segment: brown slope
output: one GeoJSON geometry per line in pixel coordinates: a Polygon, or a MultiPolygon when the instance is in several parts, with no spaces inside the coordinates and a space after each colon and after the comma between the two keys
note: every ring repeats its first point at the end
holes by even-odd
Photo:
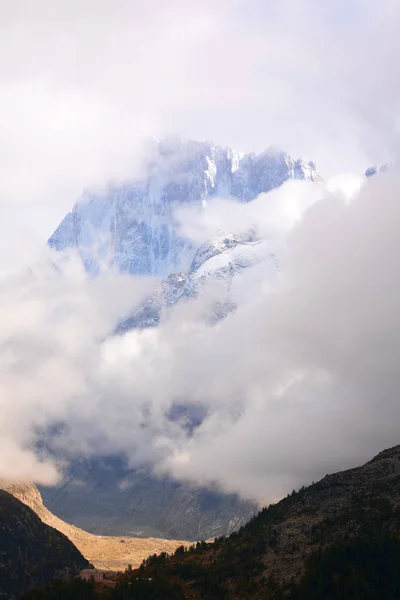
{"type": "Polygon", "coordinates": [[[179,546],[183,545],[188,546],[188,541],[167,540],[156,538],[136,538],[126,537],[96,536],[63,521],[51,513],[44,505],[40,493],[33,483],[13,483],[4,481],[0,483],[0,488],[4,489],[20,500],[34,511],[44,523],[56,529],[65,535],[78,548],[85,558],[97,568],[117,571],[126,569],[129,563],[133,567],[139,566],[141,562],[151,554],[164,552],[171,553],[179,546]]]}
{"type": "Polygon", "coordinates": [[[381,453],[363,466],[327,476],[317,483],[290,495],[278,503],[263,510],[240,531],[225,539],[219,539],[213,544],[200,544],[197,549],[170,557],[160,557],[155,560],[150,560],[140,572],[146,577],[151,577],[156,570],[158,578],[164,574],[164,580],[179,584],[188,598],[201,598],[208,600],[223,597],[227,600],[281,598],[282,592],[288,591],[291,584],[299,582],[304,575],[310,557],[326,552],[334,546],[376,540],[382,538],[400,541],[400,445],[381,453]]]}

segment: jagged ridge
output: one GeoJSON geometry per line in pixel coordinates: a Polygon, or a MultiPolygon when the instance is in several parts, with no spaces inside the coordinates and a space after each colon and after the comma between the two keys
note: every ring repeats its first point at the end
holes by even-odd
{"type": "Polygon", "coordinates": [[[91,564],[96,568],[125,571],[129,564],[137,568],[143,559],[155,552],[172,552],[179,546],[187,542],[154,538],[142,538],[99,536],[93,535],[60,519],[49,511],[44,505],[40,492],[33,483],[16,483],[3,481],[0,487],[31,508],[45,524],[55,529],[65,535],[91,564]]]}
{"type": "Polygon", "coordinates": [[[174,215],[175,207],[182,204],[203,205],[216,196],[237,198],[244,202],[250,201],[262,193],[278,187],[289,179],[320,180],[314,164],[300,159],[294,159],[285,153],[271,149],[259,155],[245,154],[205,142],[169,138],[158,143],[155,147],[145,169],[146,175],[142,180],[110,187],[105,195],[85,193],[66,217],[49,240],[49,245],[58,250],[77,248],[89,273],[95,274],[104,268],[114,267],[132,274],[168,276],[172,272],[188,271],[196,249],[190,241],[181,236],[174,215]]]}
{"type": "Polygon", "coordinates": [[[137,571],[122,577],[114,596],[103,593],[103,597],[135,597],[213,600],[220,598],[226,600],[338,600],[344,598],[359,600],[393,600],[400,597],[400,575],[398,567],[400,556],[400,445],[381,453],[363,466],[327,476],[317,483],[292,493],[280,502],[264,509],[239,531],[226,538],[219,538],[213,543],[200,542],[187,550],[179,547],[173,556],[162,555],[149,557],[137,571]]]}

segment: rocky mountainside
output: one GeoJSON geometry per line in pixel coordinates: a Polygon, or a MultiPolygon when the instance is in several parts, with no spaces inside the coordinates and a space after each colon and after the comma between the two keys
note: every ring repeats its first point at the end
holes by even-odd
{"type": "MultiPolygon", "coordinates": [[[[123,334],[130,329],[157,326],[171,307],[201,293],[211,281],[220,283],[220,293],[204,318],[213,323],[227,316],[236,306],[235,286],[244,270],[257,266],[264,269],[266,276],[277,271],[277,260],[264,240],[256,239],[251,231],[241,236],[229,231],[197,247],[183,236],[175,217],[175,208],[183,206],[204,207],[218,197],[234,197],[243,202],[250,202],[260,194],[278,187],[290,179],[320,181],[314,164],[272,149],[258,155],[242,153],[205,142],[168,138],[155,143],[146,161],[142,179],[119,185],[110,186],[104,195],[85,193],[49,240],[49,245],[58,250],[73,248],[78,250],[89,274],[94,275],[111,267],[133,274],[158,276],[158,288],[141,306],[122,318],[114,333],[123,334]]],[[[201,539],[229,533],[239,527],[259,509],[254,504],[243,502],[236,496],[181,485],[168,478],[157,479],[145,470],[127,470],[121,458],[100,457],[87,461],[74,460],[63,484],[55,489],[41,488],[45,502],[53,512],[91,532],[116,535],[135,534],[188,539],[201,539]]]]}
{"type": "MultiPolygon", "coordinates": [[[[233,197],[247,203],[262,193],[278,187],[290,179],[321,180],[313,164],[272,149],[259,155],[245,154],[208,143],[169,138],[156,143],[145,167],[142,180],[110,187],[104,195],[84,194],[50,239],[49,245],[58,250],[77,248],[88,271],[92,276],[111,266],[132,274],[159,276],[158,288],[143,304],[121,319],[115,333],[122,334],[130,329],[156,326],[171,307],[199,294],[211,280],[221,283],[221,293],[205,316],[212,323],[224,317],[236,308],[235,286],[242,272],[251,267],[260,266],[268,276],[277,269],[277,260],[264,240],[255,239],[252,232],[239,236],[229,231],[197,247],[182,235],[175,217],[176,206],[205,206],[216,197],[233,197]]],[[[89,461],[74,461],[65,482],[57,489],[41,489],[46,503],[52,511],[90,531],[117,535],[135,533],[165,537],[199,539],[229,533],[241,525],[257,511],[257,507],[232,495],[226,496],[213,491],[184,486],[165,478],[157,480],[146,471],[129,471],[107,456],[89,461]]]]}
{"type": "MultiPolygon", "coordinates": [[[[277,504],[264,509],[238,532],[213,544],[200,545],[198,552],[186,552],[170,559],[161,558],[148,561],[144,573],[151,573],[154,566],[170,576],[175,575],[182,585],[191,589],[194,598],[281,598],[285,595],[295,598],[367,598],[376,596],[345,594],[347,585],[363,585],[371,574],[365,573],[367,561],[372,559],[377,548],[386,548],[400,557],[400,446],[382,452],[364,466],[327,476],[319,482],[292,494],[277,504]],[[343,587],[338,586],[339,594],[312,595],[307,586],[334,586],[335,576],[337,584],[343,577],[343,587]],[[346,578],[352,566],[360,579],[351,583],[346,578]],[[347,559],[347,570],[335,573],[336,561],[342,568],[347,559]],[[324,573],[325,581],[320,581],[316,566],[324,573]],[[371,540],[376,540],[376,548],[369,545],[371,540]],[[360,560],[363,572],[359,574],[360,560]]],[[[385,598],[383,593],[376,598],[385,598]]],[[[397,582],[400,591],[400,577],[397,582]]]]}
{"type": "Polygon", "coordinates": [[[31,508],[45,524],[57,530],[66,536],[95,568],[120,571],[124,570],[130,565],[137,568],[144,559],[153,553],[172,552],[184,542],[175,540],[168,540],[156,538],[140,538],[99,536],[91,534],[60,519],[50,512],[45,506],[39,491],[33,483],[11,483],[3,481],[0,487],[31,508]]]}
{"type": "Polygon", "coordinates": [[[327,476],[319,482],[290,495],[282,501],[263,510],[238,532],[213,544],[200,544],[197,552],[183,552],[172,558],[161,557],[149,560],[142,569],[142,576],[149,576],[155,569],[164,573],[165,580],[171,578],[195,598],[264,598],[277,599],[286,596],[294,599],[365,598],[399,598],[400,576],[398,572],[398,560],[400,556],[400,445],[383,452],[361,467],[327,476]]]}
{"type": "Polygon", "coordinates": [[[320,481],[291,494],[280,502],[264,509],[239,531],[230,536],[216,539],[214,543],[198,542],[196,546],[188,549],[180,548],[170,557],[165,554],[149,557],[136,572],[123,576],[108,598],[125,598],[144,597],[152,599],[167,597],[173,599],[234,600],[351,600],[398,600],[400,594],[400,445],[381,453],[363,466],[327,476],[320,481]]]}
{"type": "Polygon", "coordinates": [[[40,487],[45,504],[56,514],[65,520],[93,533],[103,535],[122,535],[193,540],[206,539],[232,532],[248,521],[259,510],[253,503],[240,500],[236,495],[224,494],[213,490],[192,487],[174,481],[167,477],[155,477],[146,469],[135,470],[129,469],[122,457],[108,457],[77,460],[72,463],[64,481],[56,487],[47,488],[40,487]]]}
{"type": "Polygon", "coordinates": [[[187,271],[197,250],[190,241],[181,236],[174,214],[175,207],[185,205],[202,206],[217,196],[237,198],[244,202],[250,201],[262,193],[278,187],[289,179],[320,180],[314,164],[300,159],[294,159],[285,153],[271,149],[259,155],[242,153],[205,142],[168,138],[156,143],[144,167],[144,175],[141,180],[110,187],[104,195],[85,193],[66,217],[49,240],[49,245],[58,250],[77,248],[88,272],[92,274],[113,266],[131,274],[167,276],[175,272],[187,271]]]}
{"type": "Polygon", "coordinates": [[[57,576],[69,573],[74,575],[82,569],[91,566],[67,537],[55,529],[43,523],[34,511],[12,495],[4,490],[0,490],[0,598],[8,599],[16,597],[30,588],[48,583],[57,576]]]}
{"type": "Polygon", "coordinates": [[[251,235],[241,237],[233,234],[224,234],[200,246],[197,250],[187,273],[173,273],[159,283],[157,290],[126,318],[122,319],[115,332],[120,334],[134,328],[145,328],[157,326],[168,313],[169,309],[181,302],[194,298],[200,294],[207,284],[214,282],[221,283],[219,295],[215,301],[206,317],[211,322],[215,322],[225,317],[236,308],[235,289],[235,283],[240,280],[240,276],[246,269],[260,265],[263,269],[266,278],[271,278],[276,272],[278,268],[278,259],[271,251],[269,243],[264,240],[253,240],[251,235]]]}

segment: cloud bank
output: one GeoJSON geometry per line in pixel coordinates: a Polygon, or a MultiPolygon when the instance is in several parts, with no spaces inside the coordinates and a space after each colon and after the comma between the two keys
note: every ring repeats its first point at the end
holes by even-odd
{"type": "MultiPolygon", "coordinates": [[[[202,318],[215,292],[212,288],[197,299],[175,307],[157,329],[129,332],[121,337],[108,336],[117,320],[153,288],[144,289],[144,281],[108,273],[95,280],[86,280],[77,261],[64,258],[56,270],[51,266],[3,278],[1,292],[3,308],[0,327],[3,360],[0,369],[2,416],[0,436],[10,462],[0,462],[0,477],[30,476],[32,467],[39,482],[52,480],[55,466],[32,455],[39,431],[59,425],[59,433],[52,442],[62,456],[124,451],[133,465],[152,464],[156,472],[169,472],[175,477],[203,483],[215,482],[223,488],[266,503],[335,469],[356,465],[385,447],[397,443],[400,420],[399,396],[400,284],[398,268],[400,215],[398,199],[399,175],[393,172],[365,181],[357,194],[332,191],[332,184],[321,185],[317,197],[312,186],[292,183],[243,207],[248,222],[268,223],[269,200],[278,192],[282,203],[290,198],[293,206],[299,206],[308,188],[312,198],[289,228],[283,219],[279,277],[271,281],[260,268],[245,272],[242,288],[246,291],[237,311],[214,327],[202,318]],[[171,419],[173,408],[184,404],[200,415],[200,425],[192,432],[184,417],[171,419]]],[[[276,213],[272,213],[271,222],[277,225],[276,213]]]]}
{"type": "Polygon", "coordinates": [[[115,323],[151,290],[152,282],[107,274],[94,281],[87,280],[76,257],[47,255],[30,268],[11,270],[18,258],[25,262],[85,188],[136,176],[145,152],[141,138],[172,132],[258,152],[275,143],[293,153],[317,160],[329,173],[346,168],[363,171],[368,163],[398,157],[399,41],[400,7],[393,0],[336,2],[239,0],[167,2],[83,1],[19,0],[0,6],[0,37],[4,50],[0,55],[0,165],[2,177],[0,200],[0,342],[3,360],[0,366],[0,476],[54,481],[58,466],[35,449],[44,429],[58,430],[53,442],[61,454],[125,452],[133,465],[149,461],[156,470],[200,482],[216,481],[220,486],[266,502],[333,469],[354,464],[398,440],[399,287],[397,261],[399,253],[399,179],[395,171],[365,182],[358,194],[356,182],[343,194],[341,181],[309,189],[294,182],[245,206],[220,200],[200,214],[180,212],[183,229],[197,242],[218,230],[253,225],[279,250],[280,277],[271,281],[261,267],[247,271],[237,292],[243,295],[238,311],[213,328],[202,317],[217,293],[212,287],[196,300],[175,308],[159,328],[110,338],[115,323]],[[203,421],[191,436],[184,420],[169,418],[174,405],[192,405],[203,421]]]}
{"type": "MultiPolygon", "coordinates": [[[[2,359],[0,393],[0,477],[11,479],[32,478],[42,482],[55,481],[59,476],[59,467],[36,450],[41,432],[60,423],[68,423],[72,416],[81,415],[83,420],[94,411],[98,414],[99,400],[94,394],[91,381],[100,361],[101,343],[112,331],[118,317],[133,307],[153,290],[152,279],[142,281],[110,273],[100,279],[88,281],[80,260],[74,253],[62,255],[48,251],[38,259],[31,268],[9,273],[3,272],[0,277],[0,300],[2,308],[0,322],[0,344],[2,359]]],[[[90,446],[90,427],[81,439],[78,427],[75,432],[73,451],[90,446]]]]}

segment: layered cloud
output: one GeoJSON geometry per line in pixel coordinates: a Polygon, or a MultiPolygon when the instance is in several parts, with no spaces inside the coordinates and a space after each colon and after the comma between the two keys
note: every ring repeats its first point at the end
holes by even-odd
{"type": "Polygon", "coordinates": [[[242,277],[240,309],[213,328],[202,317],[218,292],[211,286],[200,298],[175,308],[159,328],[112,338],[113,326],[151,290],[152,282],[109,273],[93,281],[87,280],[75,256],[43,256],[30,268],[12,270],[14,263],[31,261],[33,249],[41,244],[84,188],[137,176],[149,147],[140,141],[144,137],[172,132],[258,152],[275,143],[292,152],[315,160],[328,172],[343,168],[362,171],[371,161],[397,158],[399,89],[397,58],[400,9],[392,0],[335,2],[258,0],[141,2],[19,0],[0,7],[1,66],[0,157],[1,178],[0,213],[0,349],[0,477],[32,477],[45,483],[57,478],[58,466],[37,449],[41,433],[51,428],[58,433],[52,443],[60,456],[114,451],[127,453],[133,465],[149,461],[156,470],[197,481],[216,481],[222,487],[265,502],[332,469],[351,465],[398,441],[399,282],[399,181],[395,171],[370,180],[357,192],[358,180],[334,181],[312,188],[294,182],[245,206],[221,199],[199,214],[180,212],[183,229],[196,243],[220,230],[252,226],[278,250],[282,268],[278,280],[270,281],[260,265],[242,277]],[[174,406],[192,406],[202,422],[192,434],[184,419],[170,418],[174,406]]]}
{"type": "MultiPolygon", "coordinates": [[[[43,482],[58,479],[59,470],[55,463],[42,456],[38,444],[41,433],[60,424],[67,427],[71,417],[78,414],[83,420],[93,413],[95,422],[99,417],[99,400],[92,385],[93,375],[97,370],[101,355],[101,343],[112,331],[118,317],[140,302],[152,289],[152,281],[139,282],[123,276],[110,274],[98,280],[87,281],[81,262],[74,254],[59,256],[49,251],[38,259],[31,268],[9,273],[3,272],[0,278],[1,315],[0,322],[0,342],[2,358],[0,393],[0,457],[0,476],[12,479],[33,478],[43,482]]],[[[73,451],[91,446],[91,434],[89,426],[80,439],[79,428],[75,430],[73,451]]]]}
{"type": "MultiPolygon", "coordinates": [[[[305,183],[291,183],[242,207],[240,222],[268,223],[268,211],[275,194],[280,194],[280,201],[299,206],[308,188],[312,199],[289,225],[271,212],[271,222],[281,233],[279,278],[270,281],[260,265],[243,274],[240,308],[215,327],[202,318],[218,292],[212,287],[195,300],[176,306],[158,328],[110,336],[119,317],[134,307],[152,288],[152,282],[110,273],[88,281],[74,258],[63,258],[54,270],[54,262],[19,275],[3,277],[1,289],[3,311],[0,323],[2,353],[1,378],[2,417],[1,435],[8,459],[0,462],[0,476],[31,476],[31,468],[37,480],[48,481],[56,474],[47,456],[33,453],[41,432],[54,428],[53,449],[62,457],[112,452],[125,452],[132,465],[150,463],[157,472],[168,472],[179,479],[216,484],[265,503],[332,470],[354,465],[397,441],[400,418],[398,387],[400,281],[398,273],[399,237],[398,174],[390,173],[365,181],[358,193],[339,191],[330,183],[320,187],[318,195],[305,183]],[[195,413],[197,426],[189,428],[187,418],[195,413]],[[174,410],[185,405],[186,413],[174,410]]],[[[238,206],[231,204],[232,216],[238,206]]]]}

